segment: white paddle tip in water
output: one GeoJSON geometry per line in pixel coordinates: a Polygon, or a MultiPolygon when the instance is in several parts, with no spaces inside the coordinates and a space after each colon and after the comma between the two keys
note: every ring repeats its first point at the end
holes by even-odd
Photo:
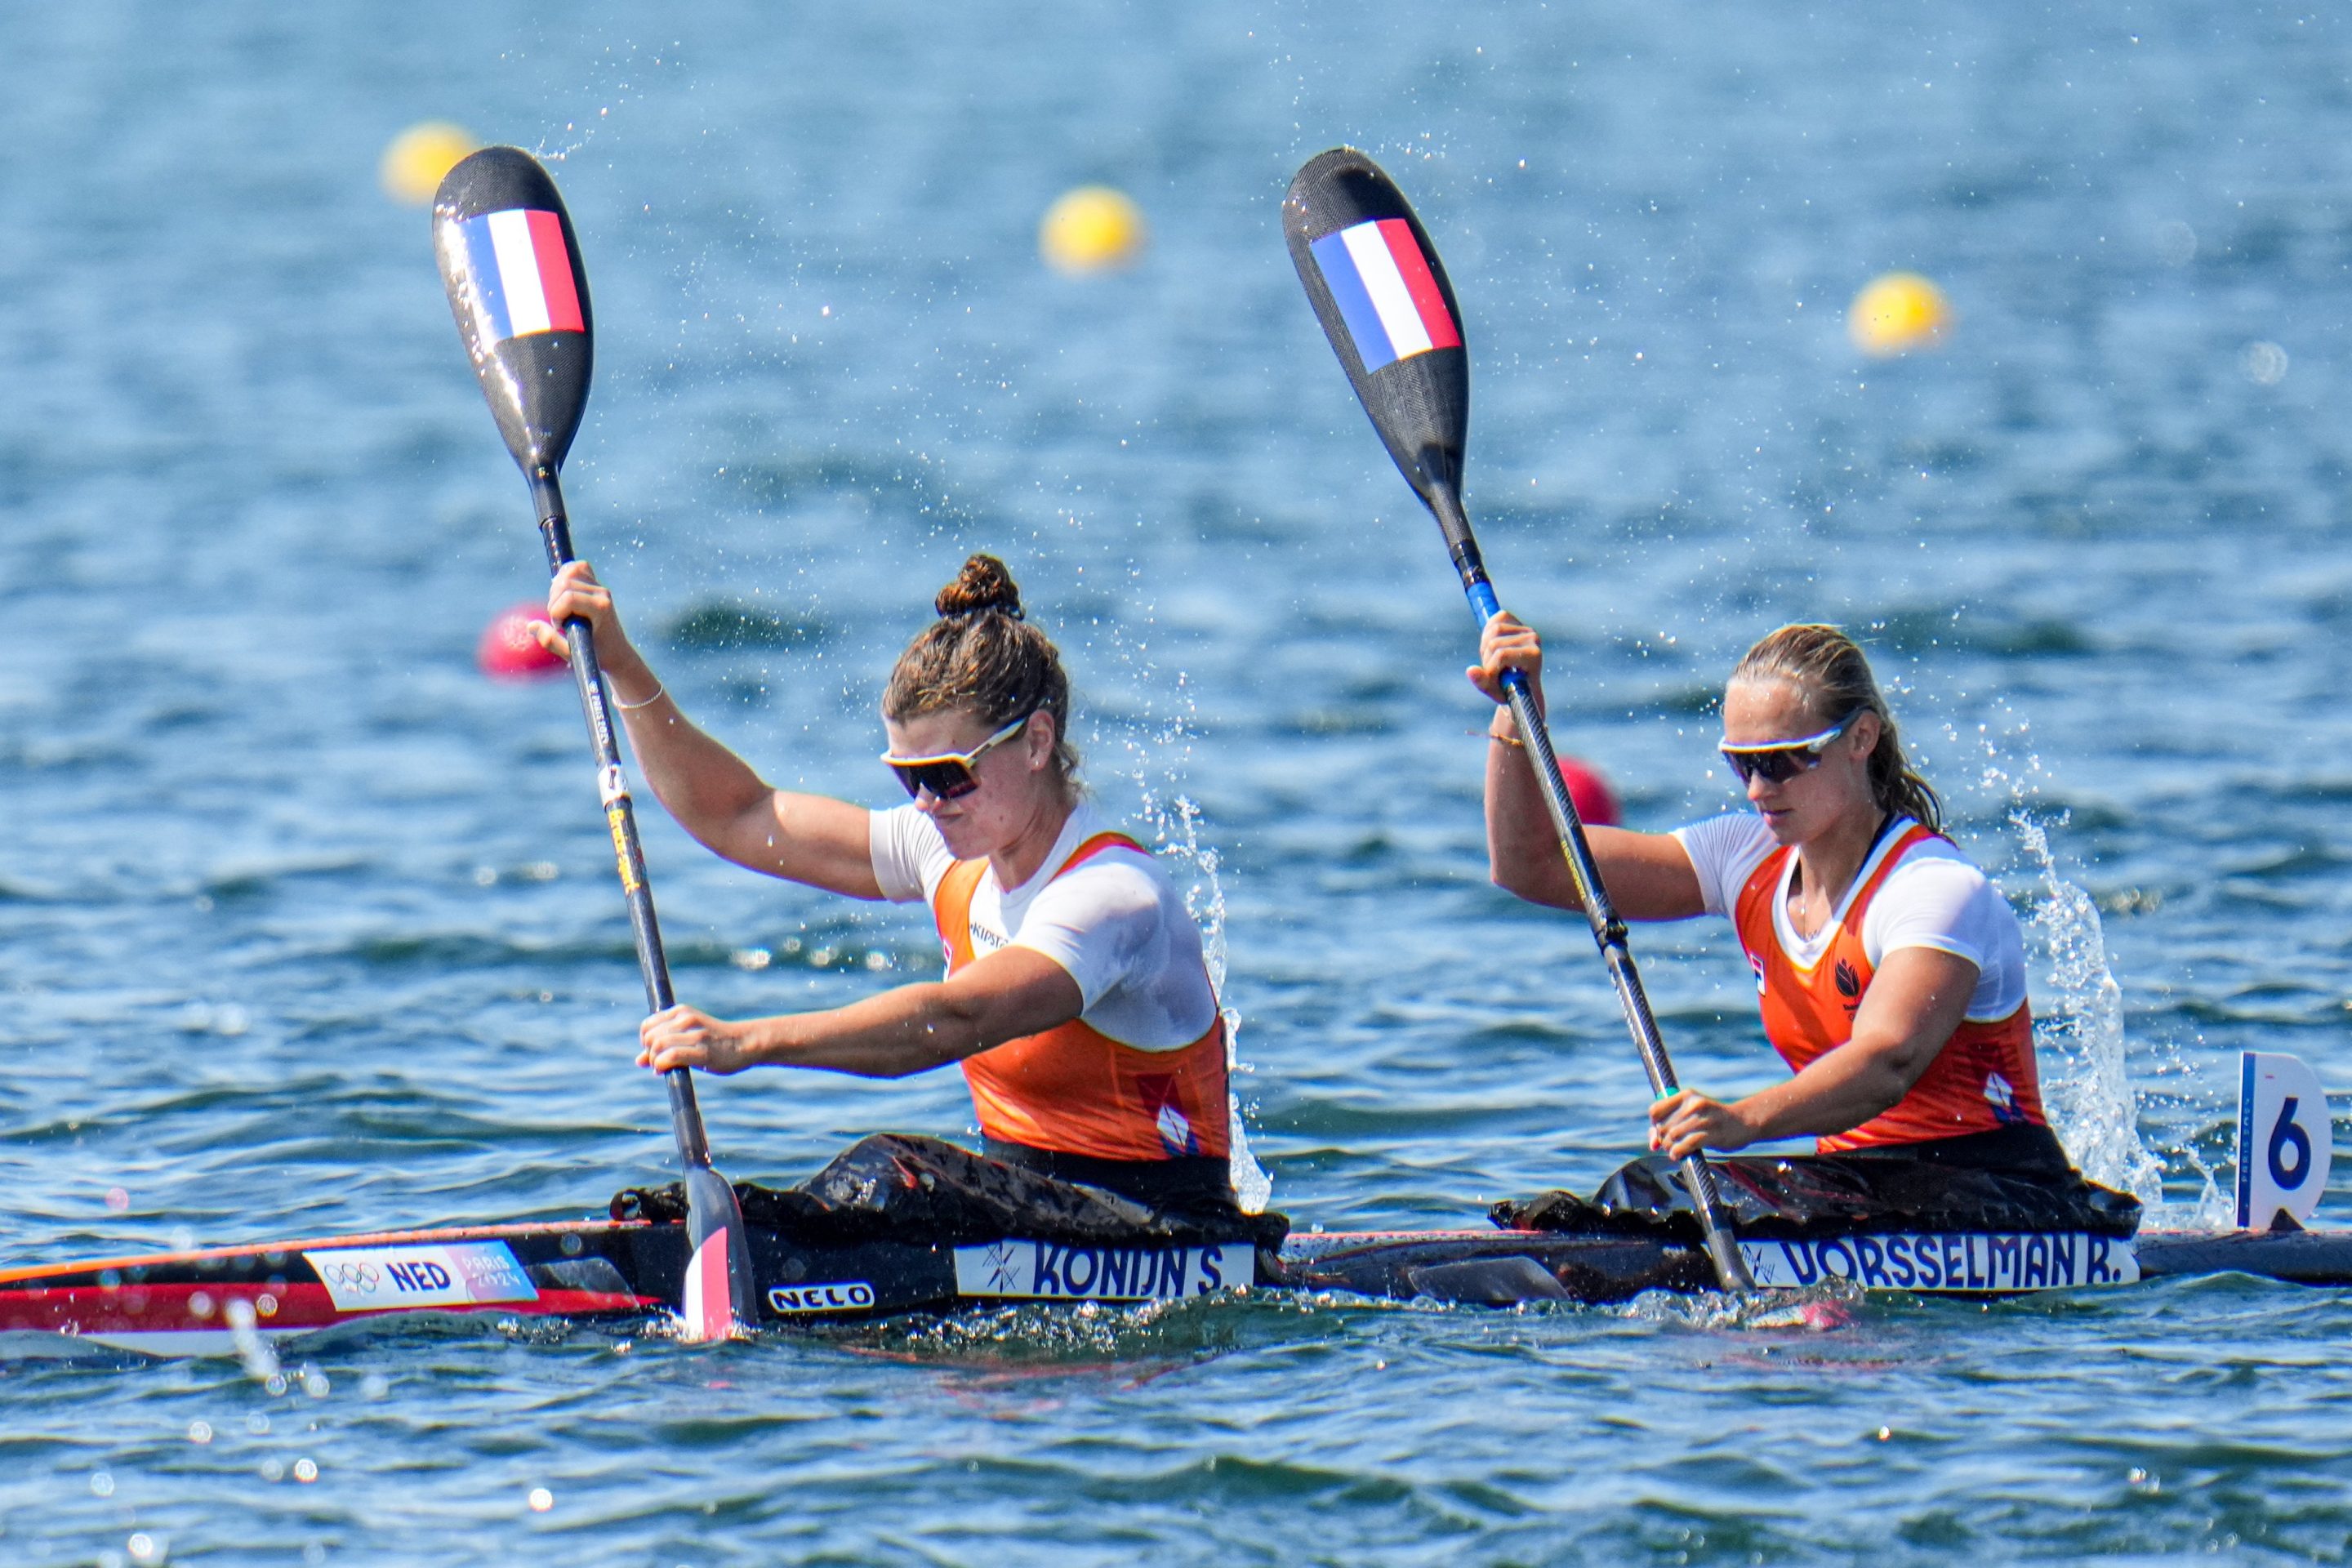
{"type": "Polygon", "coordinates": [[[677,1337],[687,1343],[718,1342],[734,1337],[738,1324],[730,1296],[729,1231],[723,1227],[711,1231],[695,1250],[688,1265],[677,1337]]]}

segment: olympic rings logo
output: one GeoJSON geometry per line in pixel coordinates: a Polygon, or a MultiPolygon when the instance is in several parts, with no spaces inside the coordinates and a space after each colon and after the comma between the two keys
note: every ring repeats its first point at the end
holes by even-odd
{"type": "Polygon", "coordinates": [[[383,1276],[373,1265],[331,1262],[317,1267],[321,1281],[331,1288],[356,1289],[372,1293],[380,1286],[383,1276]]]}

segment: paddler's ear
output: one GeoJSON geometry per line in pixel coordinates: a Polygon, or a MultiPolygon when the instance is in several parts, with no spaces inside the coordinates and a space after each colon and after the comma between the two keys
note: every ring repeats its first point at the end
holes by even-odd
{"type": "Polygon", "coordinates": [[[1049,711],[1041,709],[1033,712],[1026,721],[1023,738],[1030,772],[1035,773],[1051,768],[1058,738],[1054,717],[1049,711]]]}
{"type": "Polygon", "coordinates": [[[1885,732],[1885,724],[1880,715],[1874,710],[1865,710],[1854,719],[1849,736],[1856,756],[1865,762],[1874,754],[1885,732]]]}

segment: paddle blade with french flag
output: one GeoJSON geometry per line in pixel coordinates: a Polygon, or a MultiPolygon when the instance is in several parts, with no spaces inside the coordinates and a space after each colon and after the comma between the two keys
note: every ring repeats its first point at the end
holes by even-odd
{"type": "Polygon", "coordinates": [[[1468,365],[1456,299],[1433,245],[1402,194],[1389,176],[1363,153],[1342,147],[1320,154],[1300,169],[1282,207],[1286,238],[1311,305],[1375,427],[1402,474],[1434,511],[1439,493],[1457,504],[1468,414],[1468,365]]]}
{"type": "Polygon", "coordinates": [[[551,175],[531,155],[513,147],[490,147],[471,154],[449,171],[436,195],[433,219],[436,256],[452,310],[494,417],[514,459],[528,476],[556,471],[568,452],[584,410],[593,362],[593,334],[588,287],[572,226],[551,175]]]}

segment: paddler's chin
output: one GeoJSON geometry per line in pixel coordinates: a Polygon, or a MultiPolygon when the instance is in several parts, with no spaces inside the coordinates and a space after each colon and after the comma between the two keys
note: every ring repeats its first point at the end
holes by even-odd
{"type": "Polygon", "coordinates": [[[950,851],[959,859],[984,858],[1003,847],[1003,841],[1008,837],[1004,825],[995,820],[998,814],[970,808],[961,802],[939,804],[929,814],[950,851]]]}
{"type": "Polygon", "coordinates": [[[987,837],[972,817],[965,814],[934,813],[932,819],[950,852],[959,859],[974,858],[985,854],[988,847],[982,841],[987,837]]]}

